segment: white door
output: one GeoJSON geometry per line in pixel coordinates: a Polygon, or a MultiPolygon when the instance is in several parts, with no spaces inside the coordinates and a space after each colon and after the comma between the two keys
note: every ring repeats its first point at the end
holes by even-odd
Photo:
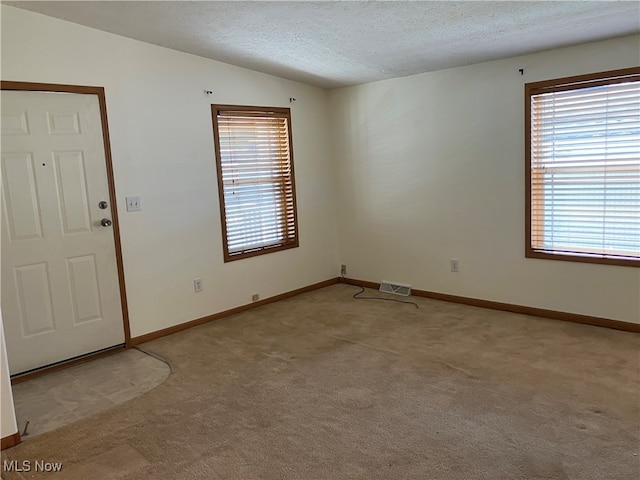
{"type": "Polygon", "coordinates": [[[1,154],[2,202],[1,298],[7,350],[11,374],[19,373],[124,343],[124,328],[112,225],[102,226],[112,221],[100,110],[97,95],[3,90],[1,94],[2,132],[1,154]],[[100,202],[107,202],[105,209],[100,208],[100,202]]]}

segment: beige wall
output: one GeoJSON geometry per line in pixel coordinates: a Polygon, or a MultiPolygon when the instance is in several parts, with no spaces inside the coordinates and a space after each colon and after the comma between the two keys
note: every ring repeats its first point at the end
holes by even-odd
{"type": "MultiPolygon", "coordinates": [[[[120,37],[2,5],[2,80],[105,86],[132,334],[137,336],[249,303],[254,292],[264,298],[337,276],[339,263],[347,263],[349,277],[374,281],[385,280],[411,283],[415,288],[640,323],[640,270],[630,268],[524,259],[523,82],[637,65],[640,51],[638,36],[370,84],[331,92],[120,37]],[[291,106],[300,229],[300,248],[226,264],[222,262],[221,239],[209,103],[291,106]],[[141,195],[143,210],[134,214],[124,212],[124,196],[141,195]],[[193,294],[193,278],[203,277],[205,292],[193,294]],[[460,260],[459,274],[449,273],[449,258],[460,260]],[[210,99],[203,95],[205,89],[215,92],[210,99]],[[335,151],[328,149],[333,135],[335,151]]],[[[2,365],[2,437],[16,432],[11,401],[5,398],[9,372],[2,365]]]]}
{"type": "Polygon", "coordinates": [[[325,90],[163,48],[13,8],[2,6],[2,80],[105,86],[132,336],[137,336],[249,303],[254,292],[265,298],[337,276],[337,245],[333,183],[333,164],[328,151],[328,95],[325,90]],[[280,106],[291,107],[300,238],[300,248],[223,264],[210,103],[280,106]],[[141,195],[142,212],[126,213],[124,196],[141,195]],[[194,294],[193,279],[203,278],[204,293],[194,294]],[[214,91],[210,99],[204,93],[204,89],[214,91]],[[298,100],[290,105],[289,97],[298,100]]]}
{"type": "Polygon", "coordinates": [[[640,269],[524,258],[524,83],[638,65],[640,57],[640,37],[636,36],[385,81],[330,92],[334,144],[340,189],[339,224],[340,263],[346,263],[350,277],[372,281],[386,280],[410,284],[417,289],[640,323],[640,269]],[[450,273],[449,259],[459,258],[460,273],[450,273]]]}

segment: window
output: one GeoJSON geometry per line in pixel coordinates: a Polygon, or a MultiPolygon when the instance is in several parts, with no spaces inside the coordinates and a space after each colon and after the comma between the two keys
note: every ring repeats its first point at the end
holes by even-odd
{"type": "Polygon", "coordinates": [[[212,105],[213,128],[222,224],[224,258],[225,262],[298,246],[298,235],[292,146],[290,108],[278,108],[212,105]]]}
{"type": "Polygon", "coordinates": [[[640,266],[640,67],[589,75],[525,84],[527,202],[526,216],[526,257],[581,261],[622,265],[640,266]]]}

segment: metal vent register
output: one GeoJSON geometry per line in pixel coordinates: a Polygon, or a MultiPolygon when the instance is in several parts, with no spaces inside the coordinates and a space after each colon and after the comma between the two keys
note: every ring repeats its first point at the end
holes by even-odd
{"type": "Polygon", "coordinates": [[[409,285],[394,283],[386,281],[382,281],[379,290],[383,292],[394,294],[402,296],[411,296],[411,286],[409,285]]]}

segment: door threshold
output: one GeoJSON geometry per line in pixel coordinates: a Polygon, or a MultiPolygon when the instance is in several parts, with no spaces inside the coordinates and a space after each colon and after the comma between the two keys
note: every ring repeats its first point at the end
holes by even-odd
{"type": "Polygon", "coordinates": [[[123,343],[71,358],[40,367],[16,374],[11,375],[11,385],[16,384],[54,372],[61,370],[102,357],[126,350],[125,344],[123,343]]]}

